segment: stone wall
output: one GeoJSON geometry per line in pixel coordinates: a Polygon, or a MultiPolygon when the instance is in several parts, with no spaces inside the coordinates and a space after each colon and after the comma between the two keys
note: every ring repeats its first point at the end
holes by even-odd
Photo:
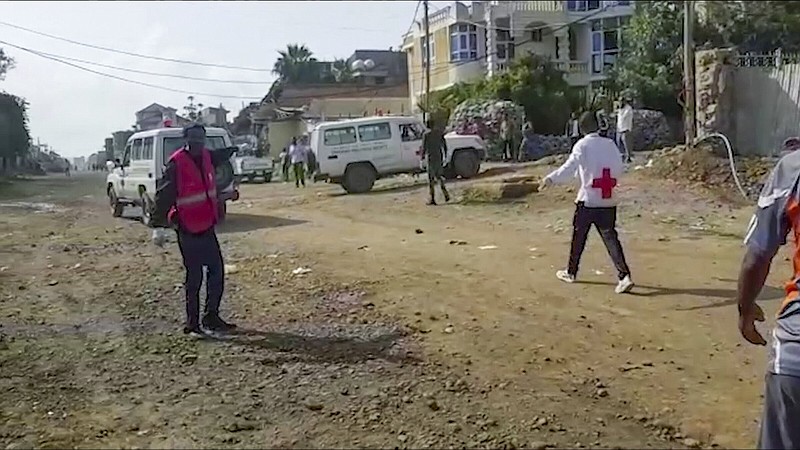
{"type": "Polygon", "coordinates": [[[695,56],[695,78],[697,136],[701,137],[714,133],[721,133],[732,138],[735,131],[734,95],[736,87],[734,77],[736,52],[731,49],[715,49],[711,50],[698,51],[695,56]]]}

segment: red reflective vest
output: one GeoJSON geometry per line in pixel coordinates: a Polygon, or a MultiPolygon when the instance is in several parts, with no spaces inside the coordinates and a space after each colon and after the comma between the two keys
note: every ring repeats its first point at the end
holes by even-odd
{"type": "Polygon", "coordinates": [[[180,148],[170,157],[170,161],[174,161],[176,165],[177,198],[175,204],[169,212],[169,218],[173,223],[175,217],[182,228],[191,233],[202,233],[213,227],[217,222],[218,217],[215,172],[209,149],[202,149],[202,172],[198,167],[187,148],[180,148]]]}

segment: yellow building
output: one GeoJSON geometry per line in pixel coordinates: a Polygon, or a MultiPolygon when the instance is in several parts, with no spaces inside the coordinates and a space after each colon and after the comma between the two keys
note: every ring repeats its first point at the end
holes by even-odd
{"type": "MultiPolygon", "coordinates": [[[[469,6],[459,1],[430,13],[431,90],[436,91],[460,82],[469,82],[502,72],[515,57],[530,53],[551,57],[564,72],[570,85],[590,89],[592,85],[605,79],[607,71],[616,61],[620,46],[622,27],[633,13],[633,1],[615,0],[563,0],[559,1],[473,1],[469,6]]],[[[407,53],[411,110],[417,113],[419,100],[425,91],[425,38],[422,23],[419,19],[403,38],[402,50],[407,53]]]]}

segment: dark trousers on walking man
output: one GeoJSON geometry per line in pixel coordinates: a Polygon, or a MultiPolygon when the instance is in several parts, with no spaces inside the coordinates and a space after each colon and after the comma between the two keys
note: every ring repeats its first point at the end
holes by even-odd
{"type": "Polygon", "coordinates": [[[631,274],[625,258],[623,249],[616,230],[617,207],[586,207],[583,202],[577,202],[573,220],[573,233],[567,271],[573,276],[577,275],[581,258],[590,231],[593,225],[599,233],[617,271],[619,280],[623,280],[631,274]]]}
{"type": "Polygon", "coordinates": [[[303,162],[293,163],[293,169],[295,180],[296,187],[300,187],[301,183],[305,188],[305,163],[303,162]]]}
{"type": "Polygon", "coordinates": [[[428,158],[427,165],[427,171],[430,197],[429,204],[432,205],[436,205],[435,196],[435,185],[438,183],[446,202],[450,202],[450,197],[446,187],[442,164],[440,161],[432,160],[432,158],[428,158]]]}
{"type": "MultiPolygon", "coordinates": [[[[203,318],[206,323],[206,318],[218,318],[221,300],[224,290],[224,267],[222,254],[215,231],[212,228],[200,234],[194,234],[178,230],[178,243],[186,273],[185,278],[185,286],[187,323],[189,327],[195,326],[199,323],[200,293],[205,271],[207,298],[203,318]]],[[[203,322],[204,327],[209,325],[203,322]]]]}

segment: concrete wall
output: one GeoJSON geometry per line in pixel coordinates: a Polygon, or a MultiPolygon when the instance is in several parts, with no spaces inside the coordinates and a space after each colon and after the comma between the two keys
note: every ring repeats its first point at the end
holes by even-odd
{"type": "Polygon", "coordinates": [[[788,137],[800,136],[800,64],[788,63],[797,59],[770,55],[747,56],[734,54],[731,50],[717,50],[696,52],[696,87],[698,136],[718,131],[729,137],[737,154],[759,156],[773,156],[778,154],[783,141],[788,137]]]}

